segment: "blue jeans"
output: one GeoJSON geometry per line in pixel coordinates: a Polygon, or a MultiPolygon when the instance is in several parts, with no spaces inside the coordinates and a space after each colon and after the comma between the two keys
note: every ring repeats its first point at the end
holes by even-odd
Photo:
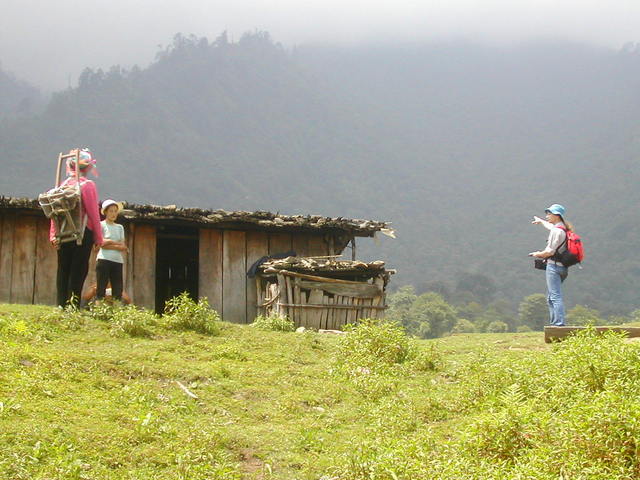
{"type": "Polygon", "coordinates": [[[557,326],[563,326],[564,324],[565,313],[561,285],[568,273],[568,268],[564,266],[549,263],[546,267],[546,279],[548,295],[547,299],[550,315],[550,325],[557,326]]]}

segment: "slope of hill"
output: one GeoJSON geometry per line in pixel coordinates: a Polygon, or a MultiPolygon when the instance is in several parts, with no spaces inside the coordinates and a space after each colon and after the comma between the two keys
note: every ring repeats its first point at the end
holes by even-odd
{"type": "Polygon", "coordinates": [[[549,203],[562,202],[586,243],[587,257],[584,271],[574,270],[567,284],[569,305],[578,302],[610,313],[627,312],[638,306],[636,288],[640,275],[640,263],[634,254],[638,228],[638,176],[637,106],[640,102],[640,56],[634,52],[614,52],[561,43],[528,45],[505,49],[456,44],[359,48],[299,48],[290,54],[263,33],[255,33],[231,44],[223,34],[213,42],[179,35],[147,70],[85,71],[77,88],[56,94],[43,115],[16,122],[0,130],[3,163],[12,167],[0,181],[2,194],[34,195],[49,186],[55,153],[76,144],[91,146],[101,159],[101,194],[138,202],[169,203],[231,209],[268,210],[384,219],[393,222],[399,239],[362,247],[363,255],[387,258],[399,271],[395,284],[414,283],[420,289],[439,281],[453,288],[469,274],[482,274],[496,284],[496,296],[517,303],[524,295],[544,290],[543,280],[525,254],[544,245],[545,232],[529,225],[531,215],[540,214],[549,203]]]}
{"type": "Polygon", "coordinates": [[[355,479],[466,478],[579,478],[588,468],[591,478],[624,479],[636,477],[640,467],[636,449],[640,441],[637,413],[639,402],[638,346],[614,337],[584,337],[553,347],[544,345],[541,334],[468,335],[414,344],[394,327],[365,324],[345,337],[261,331],[249,326],[221,324],[218,337],[139,324],[140,315],[102,320],[51,308],[0,305],[0,477],[10,479],[247,479],[355,479]],[[121,329],[123,320],[131,333],[151,329],[151,337],[130,337],[121,329]]]}

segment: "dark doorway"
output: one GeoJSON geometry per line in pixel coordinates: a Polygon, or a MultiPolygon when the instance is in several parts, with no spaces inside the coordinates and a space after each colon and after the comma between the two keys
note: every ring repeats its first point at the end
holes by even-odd
{"type": "Polygon", "coordinates": [[[156,312],[162,314],[166,301],[186,291],[192,299],[197,300],[198,296],[199,233],[198,229],[194,228],[174,226],[160,226],[157,232],[156,290],[156,312]]]}

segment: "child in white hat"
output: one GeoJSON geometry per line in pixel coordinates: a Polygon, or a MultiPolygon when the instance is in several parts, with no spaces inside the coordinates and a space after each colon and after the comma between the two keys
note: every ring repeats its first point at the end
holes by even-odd
{"type": "Polygon", "coordinates": [[[123,253],[128,251],[125,241],[124,229],[122,225],[115,222],[123,207],[122,203],[109,199],[102,202],[102,214],[106,217],[101,223],[103,239],[102,245],[97,255],[96,270],[97,289],[96,290],[96,300],[101,302],[104,298],[107,286],[110,282],[112,289],[112,298],[119,301],[122,301],[123,281],[123,268],[124,260],[123,253]]]}

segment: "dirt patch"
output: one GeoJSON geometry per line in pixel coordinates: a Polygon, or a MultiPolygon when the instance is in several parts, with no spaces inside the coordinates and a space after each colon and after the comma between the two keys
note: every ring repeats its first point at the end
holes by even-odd
{"type": "Polygon", "coordinates": [[[249,479],[260,480],[264,479],[264,475],[263,470],[264,462],[254,455],[254,450],[248,448],[244,448],[239,451],[241,462],[241,469],[243,473],[243,478],[249,479]]]}

